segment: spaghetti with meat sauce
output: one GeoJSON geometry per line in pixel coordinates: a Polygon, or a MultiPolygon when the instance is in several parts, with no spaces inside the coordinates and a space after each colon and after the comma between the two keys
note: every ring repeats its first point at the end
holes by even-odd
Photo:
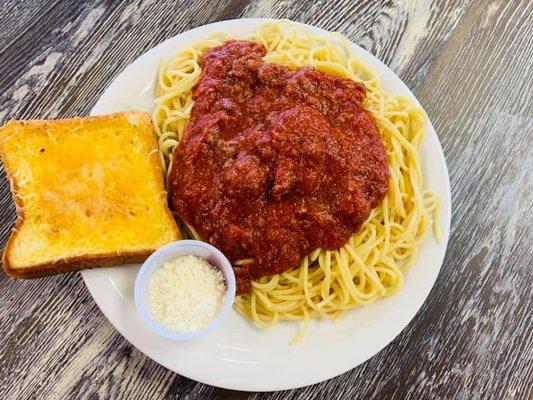
{"type": "Polygon", "coordinates": [[[236,269],[239,293],[248,292],[251,281],[267,275],[277,274],[299,265],[301,259],[316,248],[338,249],[358,230],[386,194],[389,171],[386,151],[374,119],[362,106],[366,91],[364,84],[326,74],[311,67],[293,69],[277,64],[262,62],[266,50],[263,45],[249,41],[232,40],[204,52],[202,76],[193,90],[194,104],[184,138],[174,150],[169,180],[172,205],[179,217],[196,229],[201,237],[222,250],[233,263],[246,260],[236,269]]]}

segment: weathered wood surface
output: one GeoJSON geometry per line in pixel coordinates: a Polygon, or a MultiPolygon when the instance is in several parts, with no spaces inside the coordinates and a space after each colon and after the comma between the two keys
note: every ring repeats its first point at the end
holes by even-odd
{"type": "MultiPolygon", "coordinates": [[[[424,307],[396,340],[368,362],[332,380],[303,389],[269,394],[238,393],[206,386],[172,373],[141,354],[115,331],[96,306],[78,274],[28,281],[13,280],[0,273],[0,398],[129,398],[133,399],[182,398],[249,398],[296,399],[310,398],[403,399],[533,399],[533,275],[532,216],[533,116],[533,3],[527,0],[339,1],[236,0],[232,1],[91,1],[3,0],[0,4],[0,124],[11,118],[53,118],[87,114],[110,81],[128,64],[153,45],[190,28],[219,20],[255,16],[283,17],[342,32],[389,64],[416,94],[430,115],[446,154],[453,192],[453,221],[449,247],[440,276],[424,307]]],[[[14,212],[4,175],[0,176],[0,245],[6,242],[14,212]]]]}

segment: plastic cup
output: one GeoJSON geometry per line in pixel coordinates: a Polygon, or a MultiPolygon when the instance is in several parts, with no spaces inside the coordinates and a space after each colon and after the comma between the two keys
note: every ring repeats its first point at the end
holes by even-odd
{"type": "Polygon", "coordinates": [[[227,258],[216,248],[204,242],[193,240],[181,240],[164,246],[155,251],[144,263],[139,271],[136,279],[134,292],[136,308],[142,319],[152,331],[166,338],[178,341],[183,341],[196,339],[217,328],[228,315],[233,304],[236,292],[235,274],[231,265],[227,258]],[[185,333],[170,331],[157,322],[152,314],[149,302],[148,284],[154,272],[166,263],[174,260],[179,257],[185,255],[194,255],[203,258],[213,266],[219,269],[225,278],[226,294],[224,302],[218,314],[206,328],[195,332],[189,332],[185,333]]]}

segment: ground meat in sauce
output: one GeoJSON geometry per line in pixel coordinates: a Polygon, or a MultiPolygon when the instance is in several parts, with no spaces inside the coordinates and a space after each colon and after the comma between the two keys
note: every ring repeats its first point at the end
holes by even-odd
{"type": "Polygon", "coordinates": [[[373,117],[361,106],[366,92],[363,84],[322,73],[313,68],[290,69],[286,67],[261,61],[266,52],[262,45],[247,41],[229,41],[204,53],[202,76],[193,91],[194,105],[184,139],[174,151],[170,180],[171,201],[176,213],[195,228],[202,238],[222,250],[231,262],[252,257],[255,262],[236,269],[239,293],[248,291],[252,280],[268,275],[280,273],[298,265],[303,256],[317,248],[338,249],[355,233],[387,193],[388,171],[387,154],[373,117]]]}

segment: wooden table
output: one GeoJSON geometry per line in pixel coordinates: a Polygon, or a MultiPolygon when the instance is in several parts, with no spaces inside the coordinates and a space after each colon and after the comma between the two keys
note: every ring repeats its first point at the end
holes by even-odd
{"type": "MultiPolygon", "coordinates": [[[[396,1],[278,1],[274,0],[190,1],[119,1],[3,0],[0,9],[0,123],[13,118],[55,118],[86,115],[109,83],[130,63],[146,50],[179,32],[214,21],[251,16],[284,17],[341,32],[383,60],[405,81],[425,107],[437,131],[447,159],[453,194],[453,217],[451,237],[445,261],[435,287],[413,322],[387,347],[363,365],[329,381],[299,390],[267,394],[238,393],[203,385],[166,370],[135,349],[110,324],[96,306],[78,273],[31,281],[13,280],[0,272],[0,393],[2,398],[119,398],[142,399],[264,398],[439,399],[533,399],[533,275],[532,190],[533,142],[533,3],[529,1],[489,0],[396,1]]],[[[4,175],[0,185],[1,245],[6,242],[15,212],[4,175]]]]}

